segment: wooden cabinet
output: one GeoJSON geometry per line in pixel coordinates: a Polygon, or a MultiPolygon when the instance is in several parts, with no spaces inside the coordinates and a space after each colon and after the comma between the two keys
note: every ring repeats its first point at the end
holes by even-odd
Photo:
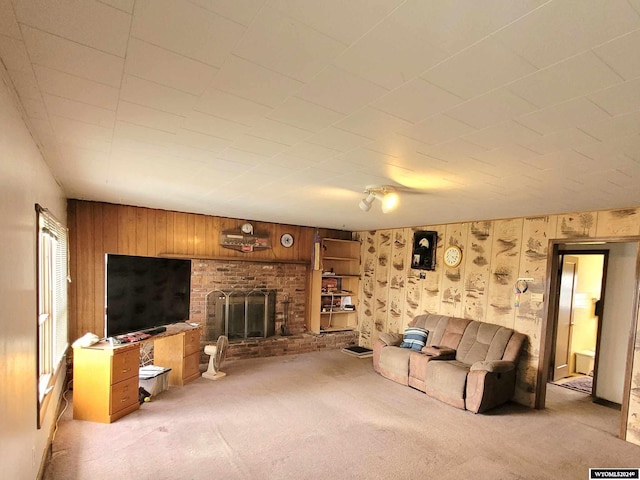
{"type": "Polygon", "coordinates": [[[200,353],[200,328],[195,328],[183,332],[168,336],[158,338],[154,340],[154,364],[159,366],[171,368],[168,378],[169,385],[176,386],[181,386],[200,377],[199,363],[200,353]]]}
{"type": "Polygon", "coordinates": [[[324,238],[320,240],[320,247],[317,252],[319,259],[316,263],[312,272],[311,285],[311,309],[309,320],[308,330],[315,333],[357,329],[358,323],[358,313],[356,309],[359,289],[360,248],[359,241],[324,238]]]}
{"type": "Polygon", "coordinates": [[[105,423],[110,423],[138,409],[139,405],[138,397],[140,348],[138,344],[131,344],[122,347],[98,346],[85,348],[81,347],[74,348],[73,393],[73,419],[84,420],[105,423]]]}

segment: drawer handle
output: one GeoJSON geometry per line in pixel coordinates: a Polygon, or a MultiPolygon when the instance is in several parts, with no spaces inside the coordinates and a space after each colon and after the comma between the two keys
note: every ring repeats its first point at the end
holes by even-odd
{"type": "Polygon", "coordinates": [[[128,395],[127,397],[123,397],[121,401],[121,403],[124,403],[128,401],[129,399],[128,395]]]}
{"type": "Polygon", "coordinates": [[[132,369],[128,368],[127,369],[123,369],[122,372],[123,373],[127,373],[132,369]]]}

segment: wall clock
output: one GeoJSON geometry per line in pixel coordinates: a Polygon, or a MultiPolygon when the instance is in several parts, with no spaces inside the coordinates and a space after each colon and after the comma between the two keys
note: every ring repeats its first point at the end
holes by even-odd
{"type": "Polygon", "coordinates": [[[283,247],[288,248],[292,246],[294,242],[294,239],[292,235],[288,233],[286,233],[281,236],[280,241],[280,242],[283,247]]]}
{"type": "Polygon", "coordinates": [[[443,257],[445,265],[451,268],[455,268],[461,263],[462,257],[462,251],[458,246],[452,245],[445,249],[443,257]]]}
{"type": "Polygon", "coordinates": [[[246,234],[253,234],[253,225],[249,223],[246,223],[241,226],[241,231],[246,234]]]}

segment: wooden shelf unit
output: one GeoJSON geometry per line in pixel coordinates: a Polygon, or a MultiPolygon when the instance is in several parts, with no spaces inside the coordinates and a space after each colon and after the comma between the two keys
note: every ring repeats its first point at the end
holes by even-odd
{"type": "Polygon", "coordinates": [[[312,271],[311,280],[311,309],[309,320],[308,330],[313,333],[320,333],[356,329],[358,325],[358,314],[356,309],[352,310],[344,309],[343,302],[346,296],[351,298],[350,305],[357,306],[359,288],[360,248],[360,241],[324,238],[320,242],[318,267],[312,271]]]}

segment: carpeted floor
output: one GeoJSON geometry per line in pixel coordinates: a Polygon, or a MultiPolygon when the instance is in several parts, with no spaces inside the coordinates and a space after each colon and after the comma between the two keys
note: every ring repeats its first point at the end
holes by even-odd
{"type": "Polygon", "coordinates": [[[45,480],[70,479],[238,479],[413,479],[422,478],[455,479],[586,479],[589,467],[640,467],[640,448],[615,437],[618,428],[619,412],[581,400],[586,396],[550,384],[545,411],[537,411],[511,403],[482,416],[459,410],[430,398],[420,392],[385,379],[373,371],[371,359],[359,359],[335,350],[299,355],[242,360],[222,365],[228,376],[215,382],[201,378],[181,388],[171,387],[138,410],[110,425],[72,420],[72,405],[62,416],[54,442],[52,460],[45,472],[45,480]]]}

